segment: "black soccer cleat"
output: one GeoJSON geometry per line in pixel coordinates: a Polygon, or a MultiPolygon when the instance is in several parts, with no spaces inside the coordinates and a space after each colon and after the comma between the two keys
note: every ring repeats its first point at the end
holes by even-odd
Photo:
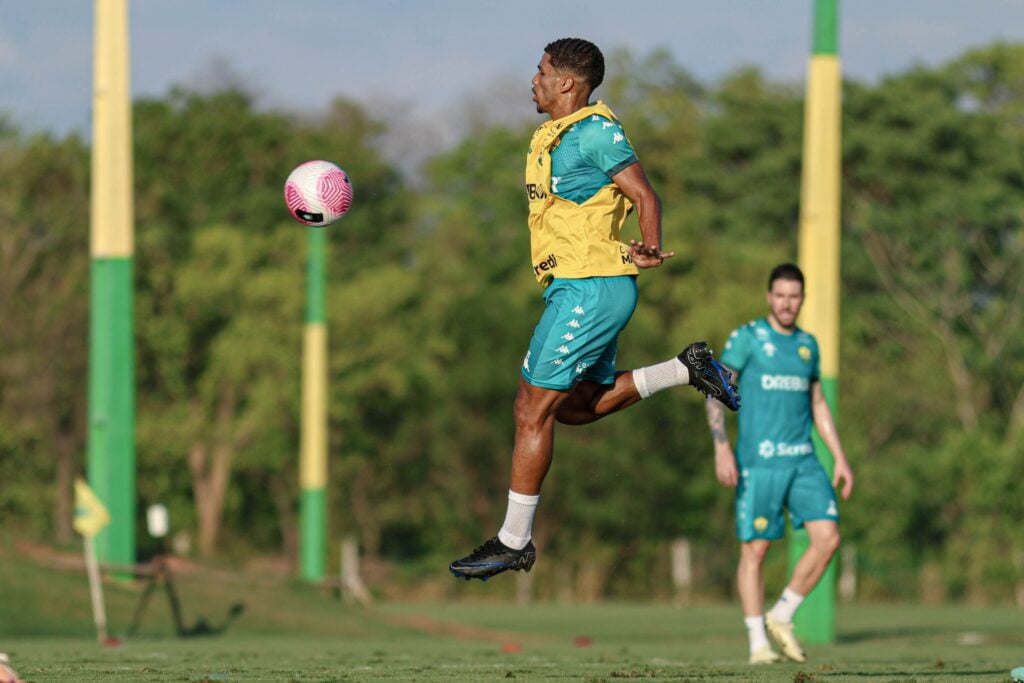
{"type": "Polygon", "coordinates": [[[449,565],[449,569],[454,576],[468,580],[474,578],[485,580],[495,575],[508,570],[520,571],[518,570],[530,571],[536,559],[536,550],[531,540],[522,550],[513,549],[506,546],[495,536],[477,548],[467,556],[454,561],[449,565]]]}
{"type": "Polygon", "coordinates": [[[737,411],[740,406],[740,398],[737,385],[731,383],[731,373],[727,368],[713,358],[713,353],[706,342],[694,342],[685,348],[677,357],[689,370],[690,384],[707,397],[716,399],[733,411],[737,411]]]}

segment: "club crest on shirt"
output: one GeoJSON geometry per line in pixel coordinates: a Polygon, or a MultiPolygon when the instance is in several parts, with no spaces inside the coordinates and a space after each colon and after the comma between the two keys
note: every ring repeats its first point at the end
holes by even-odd
{"type": "Polygon", "coordinates": [[[801,359],[806,362],[810,361],[812,356],[811,351],[807,346],[800,346],[798,350],[798,354],[801,359]]]}

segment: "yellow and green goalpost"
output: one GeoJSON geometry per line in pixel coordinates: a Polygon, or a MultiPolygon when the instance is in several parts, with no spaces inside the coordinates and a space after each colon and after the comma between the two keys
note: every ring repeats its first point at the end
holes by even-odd
{"type": "MultiPolygon", "coordinates": [[[[840,282],[840,185],[841,71],[838,53],[838,0],[814,0],[813,44],[806,89],[798,262],[806,277],[806,297],[801,316],[801,326],[817,336],[821,354],[821,381],[829,406],[837,419],[840,282]]],[[[836,563],[834,559],[817,587],[812,591],[795,617],[797,633],[810,643],[827,643],[835,640],[835,623],[836,563]]],[[[790,567],[794,565],[808,545],[806,531],[793,531],[789,542],[790,567]]],[[[833,457],[819,436],[814,435],[818,455],[830,476],[833,468],[833,457]]]]}
{"type": "MultiPolygon", "coordinates": [[[[136,485],[133,290],[133,236],[134,220],[128,0],[94,0],[94,52],[92,170],[90,233],[91,273],[88,396],[88,477],[91,488],[110,511],[110,523],[95,539],[96,556],[100,562],[125,565],[135,563],[136,485]]],[[[302,420],[300,467],[301,500],[300,523],[300,574],[308,580],[319,580],[325,576],[327,521],[326,481],[327,477],[327,337],[325,321],[325,268],[326,230],[312,227],[309,231],[309,254],[303,359],[302,420]]]]}
{"type": "Polygon", "coordinates": [[[135,562],[135,421],[133,307],[133,179],[127,0],[95,0],[93,109],[91,170],[92,176],[90,230],[91,273],[88,393],[88,477],[91,487],[109,509],[111,524],[95,538],[98,560],[111,563],[130,564],[135,562]]]}
{"type": "Polygon", "coordinates": [[[325,577],[327,522],[326,486],[327,482],[327,338],[325,293],[327,228],[308,228],[308,248],[307,283],[302,375],[302,402],[300,464],[300,574],[303,579],[317,581],[325,577]]]}

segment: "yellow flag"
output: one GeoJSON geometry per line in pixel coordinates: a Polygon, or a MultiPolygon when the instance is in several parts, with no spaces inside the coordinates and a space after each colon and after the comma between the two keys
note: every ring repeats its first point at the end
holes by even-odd
{"type": "Polygon", "coordinates": [[[108,510],[83,479],[77,478],[74,483],[75,491],[75,513],[73,525],[76,531],[84,536],[93,537],[109,524],[110,518],[108,510]]]}

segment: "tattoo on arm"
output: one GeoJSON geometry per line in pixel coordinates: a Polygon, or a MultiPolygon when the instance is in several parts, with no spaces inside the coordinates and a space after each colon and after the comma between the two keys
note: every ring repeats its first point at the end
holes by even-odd
{"type": "Polygon", "coordinates": [[[706,402],[706,409],[708,417],[708,422],[711,429],[712,436],[715,443],[728,443],[728,438],[725,427],[725,423],[724,408],[719,401],[713,399],[706,402]]]}

